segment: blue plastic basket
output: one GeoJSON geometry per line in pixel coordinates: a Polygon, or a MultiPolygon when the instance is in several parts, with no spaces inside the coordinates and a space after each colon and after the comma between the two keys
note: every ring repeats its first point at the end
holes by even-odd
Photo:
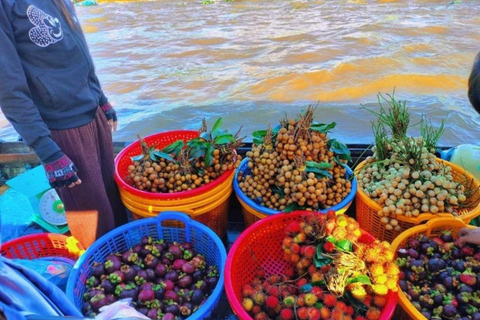
{"type": "MultiPolygon", "coordinates": [[[[240,172],[244,175],[250,175],[251,171],[248,165],[249,157],[245,157],[247,158],[243,159],[238,169],[236,170],[235,175],[233,182],[233,187],[236,194],[240,199],[244,203],[249,206],[256,211],[261,213],[265,215],[271,215],[276,214],[281,212],[262,206],[253,200],[243,193],[239,186],[238,175],[240,172]]],[[[350,194],[338,204],[327,209],[329,210],[340,211],[345,209],[349,207],[353,200],[356,194],[357,190],[357,181],[355,176],[353,176],[351,190],[350,194]]],[[[347,177],[351,177],[353,175],[353,171],[346,165],[344,165],[346,169],[347,177]]]]}
{"type": "Polygon", "coordinates": [[[107,255],[117,252],[124,252],[140,242],[143,236],[150,236],[156,239],[163,239],[167,242],[190,242],[197,252],[205,256],[207,264],[216,266],[221,273],[217,284],[211,295],[197,311],[186,319],[191,320],[198,320],[208,318],[218,303],[223,291],[224,283],[224,270],[227,253],[221,240],[212,230],[183,213],[177,212],[163,212],[156,217],[143,219],[129,223],[111,231],[92,244],[76,263],[69,277],[66,292],[69,299],[80,311],[82,306],[82,298],[85,291],[85,282],[91,275],[91,269],[95,262],[104,262],[107,255]],[[168,220],[174,220],[175,227],[163,225],[168,220]],[[182,226],[178,227],[180,221],[182,226]]]}

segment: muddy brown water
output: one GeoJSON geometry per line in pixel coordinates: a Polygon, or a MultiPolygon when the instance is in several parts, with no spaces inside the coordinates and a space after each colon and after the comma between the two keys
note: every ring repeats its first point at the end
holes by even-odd
{"type": "MultiPolygon", "coordinates": [[[[480,136],[480,118],[469,104],[466,93],[468,75],[475,55],[480,48],[480,1],[397,1],[393,0],[363,1],[296,1],[275,0],[271,1],[217,1],[211,5],[195,1],[101,2],[98,6],[76,7],[104,90],[117,109],[120,118],[119,131],[113,136],[116,141],[134,141],[136,134],[147,135],[158,131],[182,128],[197,129],[203,116],[212,124],[217,117],[224,117],[225,127],[233,131],[243,124],[246,135],[271,123],[275,124],[286,113],[292,117],[310,104],[318,104],[316,119],[321,122],[337,121],[338,125],[331,135],[347,143],[368,143],[372,141],[371,124],[372,116],[360,108],[361,104],[377,108],[377,92],[390,93],[396,88],[395,97],[407,101],[415,123],[425,113],[437,125],[443,117],[447,119],[447,129],[439,144],[450,147],[461,143],[477,143],[480,136]]],[[[0,139],[16,140],[15,132],[0,113],[0,139]]]]}

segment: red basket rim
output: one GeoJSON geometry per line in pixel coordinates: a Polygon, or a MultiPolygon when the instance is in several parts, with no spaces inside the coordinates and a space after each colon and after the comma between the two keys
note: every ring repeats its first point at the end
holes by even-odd
{"type": "MultiPolygon", "coordinates": [[[[279,213],[275,215],[269,216],[258,221],[253,224],[241,233],[233,244],[228,253],[225,268],[225,277],[224,281],[226,294],[233,311],[240,319],[245,320],[245,319],[254,320],[244,309],[236,297],[231,282],[231,272],[233,260],[233,256],[242,242],[249,234],[254,232],[258,229],[262,228],[263,225],[268,223],[272,220],[281,219],[283,215],[289,215],[300,216],[313,213],[311,211],[294,211],[290,213],[279,213]]],[[[379,320],[386,320],[391,319],[397,305],[398,297],[398,292],[394,292],[390,289],[387,295],[387,302],[382,311],[379,320]]],[[[361,229],[362,233],[361,239],[368,242],[372,242],[376,239],[371,234],[361,229]]],[[[325,214],[321,212],[314,212],[318,214],[325,214]]]]}
{"type": "Polygon", "coordinates": [[[35,234],[34,234],[23,236],[13,239],[10,240],[0,245],[0,250],[3,251],[10,247],[14,246],[21,243],[31,242],[32,240],[49,239],[56,238],[60,240],[61,239],[65,239],[65,241],[68,237],[64,235],[60,234],[50,233],[37,233],[35,234]]]}
{"type": "MultiPolygon", "coordinates": [[[[118,170],[119,161],[124,158],[129,151],[141,143],[137,140],[126,147],[115,157],[115,180],[119,186],[128,192],[137,196],[144,197],[150,199],[162,199],[169,200],[173,198],[182,199],[200,195],[206,191],[214,188],[227,180],[234,171],[233,169],[225,172],[219,177],[207,184],[193,190],[170,193],[155,193],[144,191],[137,189],[125,182],[118,170]]],[[[155,137],[171,135],[172,134],[191,134],[196,133],[198,137],[199,131],[193,130],[176,130],[172,131],[169,131],[157,133],[144,137],[144,139],[150,139],[155,137]]]]}

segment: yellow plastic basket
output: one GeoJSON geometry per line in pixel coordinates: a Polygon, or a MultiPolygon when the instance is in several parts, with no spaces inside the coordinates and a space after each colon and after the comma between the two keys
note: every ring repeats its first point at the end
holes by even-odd
{"type": "MultiPolygon", "coordinates": [[[[401,230],[399,231],[391,230],[387,230],[385,224],[381,222],[381,217],[378,216],[378,211],[382,209],[380,205],[369,197],[366,194],[359,185],[357,189],[356,206],[356,216],[359,223],[360,227],[372,235],[379,240],[391,242],[402,232],[427,221],[436,218],[441,217],[448,218],[453,216],[449,213],[440,213],[436,214],[430,213],[423,213],[415,217],[396,216],[401,230]]],[[[467,172],[462,168],[450,162],[439,159],[437,161],[451,167],[453,179],[457,182],[462,183],[466,177],[469,181],[473,181],[474,188],[480,188],[480,181],[467,172]]],[[[476,206],[466,209],[458,218],[467,223],[478,216],[480,216],[480,201],[476,206]]],[[[364,161],[354,170],[357,175],[361,169],[367,163],[364,161]]]]}
{"type": "MultiPolygon", "coordinates": [[[[456,236],[461,228],[475,228],[475,227],[468,225],[463,221],[457,218],[451,217],[441,217],[430,220],[426,223],[409,229],[401,233],[393,242],[391,247],[394,252],[405,246],[407,241],[412,237],[419,235],[425,235],[428,237],[433,237],[441,235],[441,232],[445,230],[450,230],[453,236],[456,236]]],[[[405,320],[409,319],[420,320],[427,320],[412,304],[400,288],[398,288],[399,298],[399,303],[402,309],[398,308],[394,319],[405,320]]]]}

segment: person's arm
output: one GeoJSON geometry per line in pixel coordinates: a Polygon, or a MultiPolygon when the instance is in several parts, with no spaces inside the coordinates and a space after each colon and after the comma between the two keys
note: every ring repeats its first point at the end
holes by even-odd
{"type": "Polygon", "coordinates": [[[56,143],[51,139],[49,130],[41,117],[39,112],[32,99],[23,67],[16,48],[15,37],[4,7],[5,2],[0,3],[0,60],[0,107],[4,115],[28,146],[32,147],[37,155],[43,163],[47,176],[52,187],[62,187],[66,185],[70,187],[81,183],[76,174],[76,169],[71,160],[66,156],[63,153],[56,143]]]}
{"type": "Polygon", "coordinates": [[[480,245],[480,228],[478,227],[474,229],[464,228],[459,231],[459,240],[458,238],[459,245],[463,246],[467,243],[473,244],[480,245]]]}

